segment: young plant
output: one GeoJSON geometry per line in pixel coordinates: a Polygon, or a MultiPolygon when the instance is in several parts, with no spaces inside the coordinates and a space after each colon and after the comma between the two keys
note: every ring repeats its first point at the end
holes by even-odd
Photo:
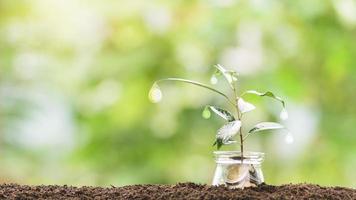
{"type": "MultiPolygon", "coordinates": [[[[221,76],[225,79],[233,94],[231,98],[223,92],[200,82],[178,78],[168,78],[159,80],[154,83],[149,93],[149,97],[152,102],[157,103],[162,99],[162,93],[158,84],[165,81],[173,81],[182,82],[198,86],[209,90],[225,98],[230,105],[234,108],[233,113],[219,107],[209,105],[204,108],[202,115],[205,118],[210,118],[211,114],[211,111],[225,120],[226,124],[221,127],[217,132],[215,141],[213,145],[220,149],[221,146],[236,143],[235,136],[238,136],[240,145],[241,156],[243,159],[244,145],[244,141],[252,134],[267,130],[284,129],[284,126],[278,123],[272,122],[262,122],[257,124],[246,133],[243,133],[242,128],[243,124],[242,122],[244,114],[253,110],[256,108],[252,103],[246,102],[243,98],[247,95],[256,95],[262,97],[268,97],[280,102],[282,106],[282,110],[280,113],[280,118],[285,121],[288,117],[288,114],[286,110],[284,100],[269,91],[265,92],[258,92],[254,90],[249,90],[240,94],[237,89],[238,76],[237,72],[226,69],[220,65],[215,65],[216,70],[211,79],[211,84],[216,84],[218,80],[217,77],[221,76]]],[[[292,137],[288,132],[286,140],[289,143],[293,141],[292,137]]]]}

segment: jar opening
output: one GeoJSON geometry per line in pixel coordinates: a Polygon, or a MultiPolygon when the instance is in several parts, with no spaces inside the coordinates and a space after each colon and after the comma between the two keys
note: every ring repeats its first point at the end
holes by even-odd
{"type": "Polygon", "coordinates": [[[243,159],[240,151],[215,151],[214,153],[216,162],[219,163],[237,163],[256,164],[260,164],[263,162],[264,158],[264,153],[258,152],[244,152],[243,155],[243,159]]]}

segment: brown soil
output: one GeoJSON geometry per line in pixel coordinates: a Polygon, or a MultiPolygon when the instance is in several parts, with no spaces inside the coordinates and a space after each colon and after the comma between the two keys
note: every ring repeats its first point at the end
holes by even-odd
{"type": "Polygon", "coordinates": [[[24,186],[13,184],[6,184],[0,185],[0,199],[143,199],[147,200],[152,199],[222,199],[228,199],[340,199],[344,200],[349,199],[356,199],[356,189],[351,189],[340,187],[322,187],[317,185],[305,184],[291,184],[279,186],[273,186],[264,184],[255,188],[247,188],[243,190],[237,189],[232,190],[222,186],[215,187],[206,185],[200,185],[192,183],[181,183],[174,185],[136,185],[130,186],[105,188],[97,187],[86,187],[56,186],[24,186]]]}

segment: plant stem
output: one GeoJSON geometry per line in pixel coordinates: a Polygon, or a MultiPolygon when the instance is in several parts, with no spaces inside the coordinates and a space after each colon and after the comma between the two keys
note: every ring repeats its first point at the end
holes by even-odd
{"type": "MultiPolygon", "coordinates": [[[[243,142],[244,142],[243,138],[242,129],[242,124],[239,130],[240,143],[241,159],[241,163],[243,163],[244,155],[244,146],[243,142]]],[[[242,116],[242,115],[239,110],[237,105],[236,107],[238,111],[238,118],[241,122],[242,116]]]]}
{"type": "Polygon", "coordinates": [[[217,93],[227,99],[230,104],[234,106],[235,106],[235,104],[227,95],[222,92],[207,85],[202,83],[190,80],[178,78],[165,78],[167,79],[162,79],[155,82],[157,83],[165,81],[174,81],[187,83],[202,87],[206,89],[210,90],[216,93],[217,93]]]}
{"type": "MultiPolygon", "coordinates": [[[[242,131],[242,125],[239,130],[240,143],[241,159],[241,163],[243,163],[244,156],[244,152],[243,141],[244,143],[242,131]]],[[[236,83],[237,82],[233,82],[232,86],[236,102],[238,101],[239,98],[237,93],[236,86],[237,88],[236,83]]],[[[240,113],[240,111],[238,107],[238,104],[236,103],[235,107],[237,112],[238,119],[241,121],[242,117],[242,113],[240,113]]]]}
{"type": "Polygon", "coordinates": [[[243,149],[243,137],[242,132],[240,127],[239,133],[240,137],[240,141],[241,145],[240,144],[241,158],[241,163],[243,163],[244,156],[243,149]]]}

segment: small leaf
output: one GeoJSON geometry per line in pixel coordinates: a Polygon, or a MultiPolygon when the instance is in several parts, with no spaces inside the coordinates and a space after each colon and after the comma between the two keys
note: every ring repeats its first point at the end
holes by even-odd
{"type": "Polygon", "coordinates": [[[162,93],[157,83],[154,83],[151,88],[149,92],[149,98],[151,102],[156,103],[160,102],[162,98],[162,93]]]}
{"type": "Polygon", "coordinates": [[[238,107],[241,113],[244,113],[249,112],[255,109],[256,107],[252,104],[248,102],[244,101],[241,97],[238,100],[238,107]]]}
{"type": "Polygon", "coordinates": [[[213,112],[227,121],[230,122],[235,120],[234,116],[229,112],[221,108],[213,106],[209,106],[209,107],[213,112]]]}
{"type": "Polygon", "coordinates": [[[249,133],[253,133],[266,130],[283,129],[284,127],[284,126],[278,123],[272,122],[263,122],[259,123],[252,128],[249,132],[249,133]]]}
{"type": "Polygon", "coordinates": [[[231,77],[233,81],[237,81],[238,79],[238,73],[235,72],[235,71],[229,70],[231,71],[227,71],[227,72],[231,77]]]}
{"type": "Polygon", "coordinates": [[[222,75],[222,73],[217,67],[214,73],[214,75],[218,77],[218,76],[222,75]]]}
{"type": "Polygon", "coordinates": [[[216,67],[215,68],[219,71],[220,71],[220,72],[231,85],[233,81],[237,81],[237,73],[233,71],[226,70],[224,67],[219,64],[218,64],[214,66],[216,67]]]}
{"type": "Polygon", "coordinates": [[[206,119],[209,119],[211,117],[211,113],[208,106],[206,106],[203,111],[202,113],[202,117],[206,119]]]}
{"type": "Polygon", "coordinates": [[[284,108],[283,108],[280,114],[280,119],[283,120],[287,120],[288,118],[288,113],[286,109],[284,108]]]}
{"type": "Polygon", "coordinates": [[[237,134],[241,127],[241,121],[237,120],[230,122],[226,124],[218,130],[216,137],[217,139],[222,140],[222,143],[225,144],[230,144],[230,142],[235,135],[237,134]]]}
{"type": "Polygon", "coordinates": [[[222,139],[217,138],[213,145],[214,147],[216,144],[218,151],[220,149],[223,144],[222,141],[222,139]]]}
{"type": "Polygon", "coordinates": [[[268,91],[264,93],[258,92],[254,90],[250,90],[243,93],[246,94],[254,94],[262,97],[265,96],[270,97],[277,100],[278,102],[279,100],[282,104],[283,108],[285,108],[285,103],[283,99],[279,97],[274,95],[272,92],[268,91]]]}

